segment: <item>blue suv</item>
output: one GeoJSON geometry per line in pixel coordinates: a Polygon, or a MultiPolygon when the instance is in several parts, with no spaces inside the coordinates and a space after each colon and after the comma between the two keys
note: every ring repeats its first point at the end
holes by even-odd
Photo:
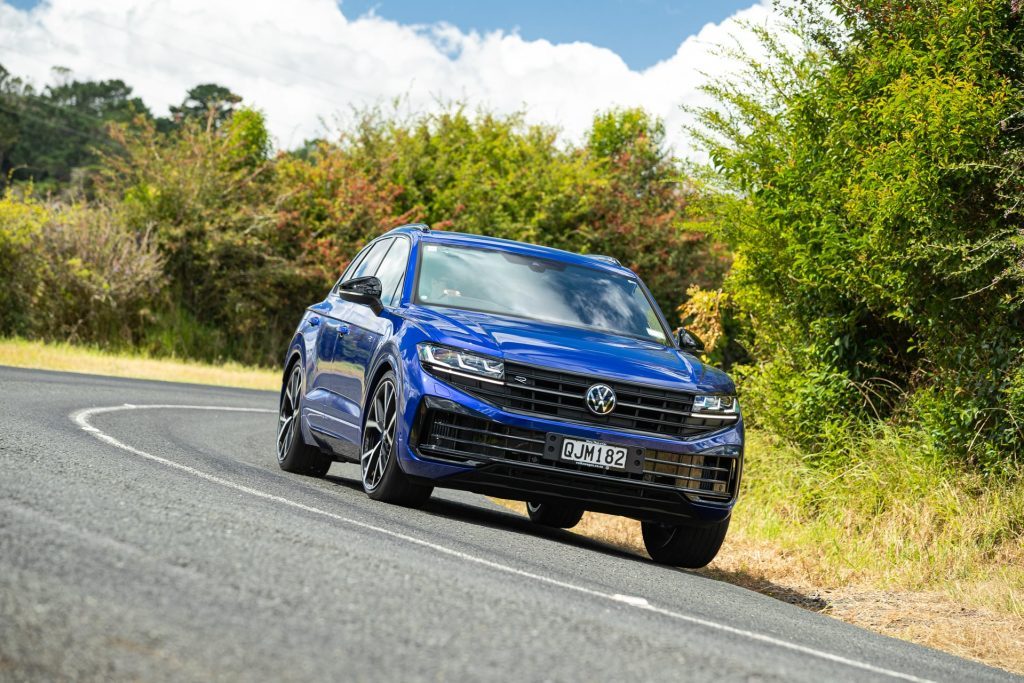
{"type": "Polygon", "coordinates": [[[501,239],[431,230],[425,224],[399,227],[371,242],[355,257],[326,299],[307,308],[286,354],[277,441],[278,462],[284,471],[324,477],[333,461],[359,462],[364,490],[373,499],[410,506],[425,504],[435,485],[525,501],[530,518],[541,525],[568,528],[579,522],[585,509],[640,519],[645,545],[654,561],[695,568],[712,561],[725,537],[743,469],[743,424],[732,380],[699,360],[700,340],[682,328],[674,336],[642,280],[611,257],[578,254],[501,239]]]}

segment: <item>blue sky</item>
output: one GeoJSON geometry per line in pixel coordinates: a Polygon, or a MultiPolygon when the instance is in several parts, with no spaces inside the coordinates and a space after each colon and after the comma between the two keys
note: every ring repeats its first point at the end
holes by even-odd
{"type": "Polygon", "coordinates": [[[753,0],[591,0],[583,1],[518,0],[514,2],[450,0],[342,0],[342,11],[348,16],[358,16],[372,10],[379,16],[405,24],[447,21],[465,31],[517,30],[526,40],[543,39],[558,43],[580,41],[611,49],[620,55],[632,69],[641,70],[673,55],[684,38],[698,32],[706,23],[719,22],[736,12],[753,4],[753,0]]]}

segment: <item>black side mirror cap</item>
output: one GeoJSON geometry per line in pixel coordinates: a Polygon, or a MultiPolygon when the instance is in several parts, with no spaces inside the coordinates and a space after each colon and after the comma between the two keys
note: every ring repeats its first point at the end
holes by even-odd
{"type": "Polygon", "coordinates": [[[698,336],[684,328],[677,329],[677,342],[680,349],[686,353],[695,354],[699,354],[704,352],[705,346],[698,336]]]}
{"type": "Polygon", "coordinates": [[[383,311],[383,305],[381,300],[382,292],[382,284],[379,279],[374,276],[367,276],[352,279],[342,283],[339,287],[338,292],[339,297],[350,302],[368,306],[377,316],[383,311]]]}

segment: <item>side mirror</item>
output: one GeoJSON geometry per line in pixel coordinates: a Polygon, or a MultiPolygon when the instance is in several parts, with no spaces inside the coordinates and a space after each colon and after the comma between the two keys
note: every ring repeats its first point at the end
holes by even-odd
{"type": "Polygon", "coordinates": [[[692,354],[696,354],[703,353],[705,349],[704,343],[696,335],[684,328],[677,329],[677,342],[680,349],[685,352],[692,354]]]}
{"type": "Polygon", "coordinates": [[[344,300],[370,307],[375,314],[379,315],[383,309],[381,298],[382,294],[382,284],[379,279],[373,276],[367,276],[349,280],[341,284],[337,294],[344,300]]]}

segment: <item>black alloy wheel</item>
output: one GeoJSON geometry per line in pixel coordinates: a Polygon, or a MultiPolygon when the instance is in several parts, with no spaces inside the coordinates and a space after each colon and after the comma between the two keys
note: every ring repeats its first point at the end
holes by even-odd
{"type": "Polygon", "coordinates": [[[389,370],[381,377],[373,391],[371,400],[364,409],[366,416],[363,431],[360,460],[361,476],[364,490],[371,499],[412,507],[419,507],[426,503],[433,491],[433,486],[412,481],[400,468],[397,453],[400,391],[395,373],[389,370]]]}

